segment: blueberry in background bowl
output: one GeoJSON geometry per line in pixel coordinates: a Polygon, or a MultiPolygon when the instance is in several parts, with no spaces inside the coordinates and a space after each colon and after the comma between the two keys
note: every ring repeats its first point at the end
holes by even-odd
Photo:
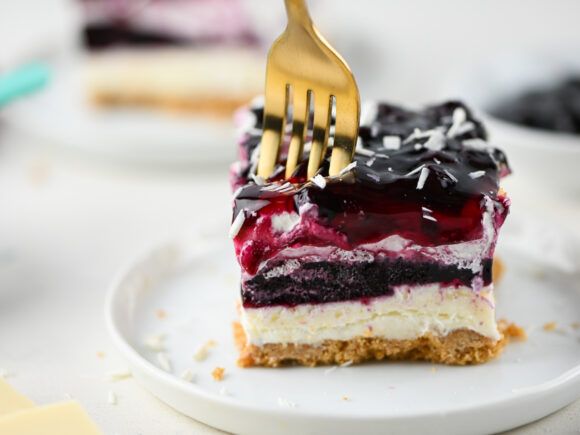
{"type": "Polygon", "coordinates": [[[490,129],[492,143],[501,145],[510,157],[510,164],[519,177],[525,178],[530,187],[541,187],[546,191],[565,194],[568,199],[580,201],[580,58],[576,55],[580,50],[571,48],[530,54],[505,54],[484,65],[467,72],[460,78],[455,78],[445,89],[446,97],[459,95],[476,109],[490,129]]]}
{"type": "Polygon", "coordinates": [[[502,120],[523,126],[543,130],[563,133],[580,134],[580,71],[575,75],[571,75],[563,81],[547,86],[539,86],[524,91],[518,96],[498,102],[496,106],[489,109],[492,115],[502,120]]]}

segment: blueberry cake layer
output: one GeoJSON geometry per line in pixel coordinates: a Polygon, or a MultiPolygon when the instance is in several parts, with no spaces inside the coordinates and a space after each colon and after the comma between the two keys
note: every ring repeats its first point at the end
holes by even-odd
{"type": "Polygon", "coordinates": [[[241,0],[168,0],[152,2],[137,0],[80,0],[85,20],[82,32],[82,41],[87,53],[86,77],[88,92],[92,102],[100,106],[143,106],[175,109],[181,111],[229,117],[237,107],[248,102],[263,85],[263,55],[259,46],[259,39],[252,27],[241,0]]]}
{"type": "Polygon", "coordinates": [[[374,104],[366,106],[354,161],[338,177],[328,177],[328,156],[316,178],[306,180],[306,162],[301,163],[289,180],[283,180],[284,145],[280,165],[267,181],[255,176],[262,112],[259,102],[238,117],[243,126],[239,162],[232,166],[232,184],[235,189],[231,235],[242,271],[241,292],[241,323],[244,333],[241,365],[277,365],[288,362],[309,364],[341,362],[342,349],[359,352],[355,361],[378,357],[422,359],[457,364],[483,362],[500,352],[504,339],[496,324],[492,277],[493,254],[499,230],[509,211],[509,199],[499,187],[499,179],[510,172],[504,154],[488,144],[486,131],[465,106],[455,101],[414,111],[387,104],[374,104]],[[308,362],[296,357],[296,348],[308,353],[308,362]],[[317,362],[316,349],[321,353],[317,362]]]}

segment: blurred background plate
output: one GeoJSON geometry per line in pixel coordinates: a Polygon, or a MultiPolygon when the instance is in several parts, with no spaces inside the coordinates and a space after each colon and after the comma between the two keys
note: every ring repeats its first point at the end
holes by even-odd
{"type": "Polygon", "coordinates": [[[83,79],[83,64],[81,57],[67,59],[52,64],[52,81],[43,92],[14,103],[3,112],[3,117],[17,128],[43,142],[100,157],[128,163],[164,165],[200,165],[217,162],[232,161],[235,156],[234,142],[235,132],[231,121],[199,117],[134,108],[100,109],[92,107],[87,100],[83,79]]]}

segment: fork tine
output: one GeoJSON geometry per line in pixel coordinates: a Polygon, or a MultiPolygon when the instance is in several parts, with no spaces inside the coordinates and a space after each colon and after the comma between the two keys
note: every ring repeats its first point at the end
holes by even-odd
{"type": "Polygon", "coordinates": [[[266,91],[266,98],[264,110],[263,132],[261,141],[259,148],[258,175],[266,179],[271,176],[277,163],[286,121],[286,115],[289,99],[289,89],[288,85],[283,93],[268,82],[276,82],[273,80],[267,80],[266,91]]]}
{"type": "Polygon", "coordinates": [[[313,93],[309,91],[298,89],[294,89],[293,96],[293,125],[292,134],[287,157],[285,177],[288,178],[292,175],[302,155],[304,143],[309,116],[310,103],[313,93]]]}
{"type": "Polygon", "coordinates": [[[313,141],[309,157],[307,175],[309,179],[315,176],[326,153],[328,142],[331,117],[332,102],[329,95],[314,95],[314,113],[313,136],[313,141]]]}
{"type": "Polygon", "coordinates": [[[335,176],[352,161],[354,155],[358,133],[358,127],[360,115],[360,109],[357,101],[352,102],[347,98],[336,99],[336,110],[335,133],[329,171],[329,176],[335,176]]]}

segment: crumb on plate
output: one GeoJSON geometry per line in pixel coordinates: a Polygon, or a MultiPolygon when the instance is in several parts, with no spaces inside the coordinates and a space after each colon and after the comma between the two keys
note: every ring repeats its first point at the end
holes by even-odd
{"type": "Polygon", "coordinates": [[[132,375],[131,371],[127,370],[116,370],[114,371],[110,371],[106,373],[105,378],[110,382],[115,382],[128,379],[132,377],[132,375]]]}
{"type": "Polygon", "coordinates": [[[172,372],[172,364],[167,354],[163,352],[159,352],[157,355],[157,360],[158,364],[161,368],[167,372],[172,372]]]}
{"type": "Polygon", "coordinates": [[[208,340],[202,345],[197,349],[193,356],[193,359],[197,361],[201,361],[205,360],[208,356],[209,352],[209,350],[217,345],[217,342],[214,340],[208,340]]]}
{"type": "Polygon", "coordinates": [[[514,323],[511,323],[504,319],[503,319],[498,322],[499,328],[503,335],[511,340],[524,341],[528,338],[525,329],[514,323]]]}
{"type": "Polygon", "coordinates": [[[181,373],[180,378],[187,382],[192,382],[195,380],[195,376],[193,372],[189,369],[186,369],[181,373]]]}
{"type": "Polygon", "coordinates": [[[144,339],[143,343],[148,349],[152,351],[159,352],[165,350],[165,346],[164,342],[166,337],[165,334],[154,334],[149,336],[144,339]]]}
{"type": "Polygon", "coordinates": [[[221,367],[216,367],[212,372],[212,376],[215,381],[219,381],[218,382],[223,380],[225,375],[225,368],[221,367]]]}
{"type": "Polygon", "coordinates": [[[295,408],[297,404],[285,398],[279,397],[278,397],[277,401],[279,406],[281,407],[290,408],[295,408]]]}

